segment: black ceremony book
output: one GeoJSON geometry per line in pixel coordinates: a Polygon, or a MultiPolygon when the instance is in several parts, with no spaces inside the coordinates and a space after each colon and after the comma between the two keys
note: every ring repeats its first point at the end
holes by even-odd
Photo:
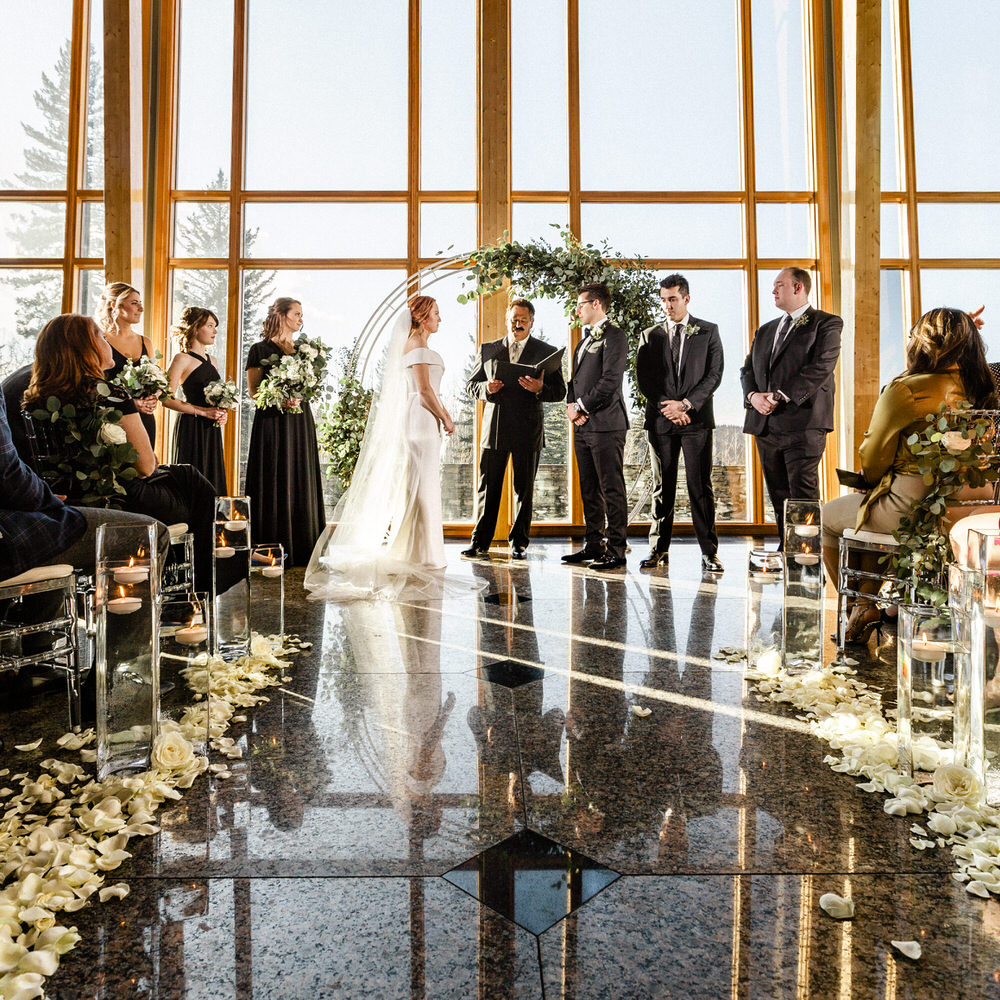
{"type": "Polygon", "coordinates": [[[539,362],[533,365],[528,365],[495,359],[490,359],[486,364],[486,373],[490,380],[498,379],[506,385],[517,383],[518,378],[525,376],[536,378],[540,377],[541,372],[552,373],[560,369],[565,349],[560,348],[539,362]]]}
{"type": "Polygon", "coordinates": [[[871,488],[870,484],[866,481],[861,473],[837,468],[835,471],[840,484],[851,489],[863,490],[867,490],[871,488]]]}

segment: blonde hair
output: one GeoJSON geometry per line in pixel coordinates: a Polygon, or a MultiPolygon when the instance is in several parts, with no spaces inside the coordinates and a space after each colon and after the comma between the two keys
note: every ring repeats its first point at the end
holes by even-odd
{"type": "Polygon", "coordinates": [[[214,319],[217,325],[219,321],[217,315],[209,309],[202,307],[191,306],[185,308],[178,323],[171,327],[170,333],[176,340],[181,350],[185,352],[189,350],[195,334],[210,319],[214,319]]]}
{"type": "Polygon", "coordinates": [[[282,327],[282,321],[294,304],[302,305],[300,301],[291,297],[278,297],[271,305],[263,322],[262,339],[269,340],[274,340],[280,332],[282,327]]]}
{"type": "Polygon", "coordinates": [[[106,334],[112,334],[117,333],[117,321],[120,305],[129,294],[134,293],[141,296],[138,290],[125,282],[113,282],[105,285],[97,310],[96,319],[102,331],[106,334]]]}

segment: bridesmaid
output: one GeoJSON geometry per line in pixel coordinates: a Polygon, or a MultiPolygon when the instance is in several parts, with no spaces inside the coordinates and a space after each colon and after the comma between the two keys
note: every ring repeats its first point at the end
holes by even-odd
{"type": "Polygon", "coordinates": [[[228,411],[214,407],[204,396],[206,384],[220,379],[218,369],[207,354],[207,348],[216,342],[218,318],[209,308],[187,307],[172,331],[182,351],[173,358],[167,374],[175,398],[164,400],[163,406],[179,412],[173,443],[173,463],[193,465],[210,481],[219,496],[227,495],[227,489],[221,430],[228,417],[228,411]],[[177,399],[178,388],[183,389],[184,402],[177,399]]]}
{"type": "MultiPolygon", "coordinates": [[[[135,361],[144,356],[152,356],[151,345],[147,337],[132,329],[140,321],[143,311],[141,296],[137,289],[123,282],[112,282],[104,287],[97,314],[97,322],[111,348],[113,364],[106,372],[108,381],[112,381],[122,370],[129,360],[135,361]]],[[[158,401],[156,396],[133,399],[149,438],[151,447],[155,448],[156,424],[153,415],[158,401]]]]}
{"type": "MultiPolygon", "coordinates": [[[[285,405],[289,408],[300,404],[302,413],[287,413],[274,406],[254,410],[245,478],[245,492],[251,499],[252,532],[255,542],[279,542],[284,546],[289,565],[306,565],[325,524],[325,510],[314,420],[308,402],[295,400],[285,405]]],[[[300,301],[281,296],[272,303],[263,324],[262,339],[251,347],[246,361],[249,396],[255,396],[270,367],[280,361],[283,356],[295,353],[294,337],[301,327],[303,314],[300,301]]]]}

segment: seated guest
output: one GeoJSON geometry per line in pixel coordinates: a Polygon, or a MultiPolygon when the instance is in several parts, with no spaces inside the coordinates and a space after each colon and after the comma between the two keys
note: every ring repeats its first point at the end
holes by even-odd
{"type": "MultiPolygon", "coordinates": [[[[147,515],[167,524],[182,521],[188,523],[195,538],[195,578],[197,587],[204,590],[210,588],[213,539],[215,492],[210,483],[190,465],[160,466],[132,400],[118,389],[115,395],[102,397],[101,402],[122,412],[120,427],[137,454],[135,478],[118,480],[125,493],[121,501],[123,509],[147,515]]],[[[97,405],[99,384],[107,385],[103,372],[110,364],[110,348],[93,320],[77,314],[64,314],[50,321],[39,333],[31,382],[23,400],[23,408],[28,411],[44,406],[50,395],[81,408],[97,405]]],[[[72,466],[74,455],[69,453],[60,457],[72,466]]]]}
{"type": "Polygon", "coordinates": [[[31,465],[31,456],[23,420],[21,416],[21,400],[30,382],[32,367],[29,363],[4,379],[0,385],[7,411],[10,436],[15,450],[20,458],[27,464],[31,465]]]}
{"type": "MultiPolygon", "coordinates": [[[[823,508],[823,555],[828,577],[837,580],[839,538],[848,527],[890,534],[928,490],[905,439],[926,429],[926,415],[937,411],[942,402],[951,408],[964,400],[977,409],[995,406],[996,390],[986,361],[983,344],[972,316],[959,310],[940,308],[925,313],[911,329],[906,349],[906,371],[887,384],[877,402],[859,452],[862,474],[870,487],[865,494],[856,493],[829,501],[823,508]]],[[[857,601],[847,626],[847,642],[864,642],[880,622],[881,612],[870,600],[857,601]]],[[[866,581],[858,588],[874,594],[877,581],[866,581]]],[[[878,573],[878,564],[866,567],[878,573]]]]}

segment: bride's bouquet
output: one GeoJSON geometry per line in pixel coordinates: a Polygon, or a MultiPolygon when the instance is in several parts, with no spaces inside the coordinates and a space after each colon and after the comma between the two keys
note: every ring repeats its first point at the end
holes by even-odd
{"type": "Polygon", "coordinates": [[[318,394],[323,385],[331,348],[318,339],[311,339],[302,335],[295,342],[296,350],[294,354],[286,355],[267,369],[267,375],[262,380],[254,401],[256,408],[276,407],[290,413],[301,413],[301,407],[297,405],[293,407],[286,405],[292,400],[310,400],[318,394]]]}
{"type": "MultiPolygon", "coordinates": [[[[143,399],[151,396],[163,399],[172,398],[168,377],[150,356],[143,356],[138,359],[128,361],[113,381],[112,384],[125,390],[134,398],[143,399]]],[[[161,354],[157,351],[156,358],[162,358],[161,354]]]]}
{"type": "Polygon", "coordinates": [[[212,406],[219,409],[236,409],[239,404],[239,396],[237,388],[233,380],[219,379],[207,383],[204,388],[204,394],[206,401],[212,406]]]}

